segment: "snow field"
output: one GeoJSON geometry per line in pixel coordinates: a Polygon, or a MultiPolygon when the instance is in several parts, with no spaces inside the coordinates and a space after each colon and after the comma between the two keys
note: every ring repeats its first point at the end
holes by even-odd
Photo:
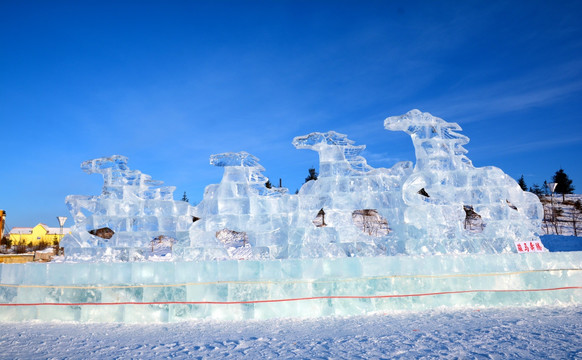
{"type": "Polygon", "coordinates": [[[39,358],[54,359],[137,358],[141,359],[182,358],[194,359],[213,358],[237,359],[244,358],[297,358],[310,359],[339,358],[377,358],[381,359],[438,358],[502,359],[513,358],[542,359],[573,359],[582,357],[582,306],[474,309],[440,309],[418,312],[394,311],[373,316],[329,317],[318,319],[286,319],[235,321],[200,320],[169,324],[86,324],[59,322],[26,322],[0,327],[0,359],[24,359],[39,358]]]}

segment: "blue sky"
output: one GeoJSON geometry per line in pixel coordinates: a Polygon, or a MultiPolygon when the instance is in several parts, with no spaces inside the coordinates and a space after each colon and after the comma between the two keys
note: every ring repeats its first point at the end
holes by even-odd
{"type": "Polygon", "coordinates": [[[0,1],[0,118],[3,153],[0,171],[0,209],[7,210],[7,226],[57,225],[56,216],[69,216],[63,201],[68,194],[98,195],[101,190],[102,178],[81,172],[79,165],[84,160],[116,154],[129,156],[129,166],[175,187],[176,200],[186,191],[191,202],[201,201],[205,185],[221,181],[222,169],[209,165],[210,154],[244,150],[258,157],[274,184],[280,179],[294,193],[317,161],[316,153],[292,147],[292,137],[316,131],[336,130],[367,146],[365,156],[373,167],[389,167],[398,161],[415,159],[409,136],[383,130],[383,119],[416,108],[460,125],[471,141],[466,147],[475,166],[497,166],[516,179],[523,174],[528,185],[544,183],[561,167],[574,181],[577,192],[582,191],[582,125],[579,108],[582,103],[582,11],[581,2],[515,1],[260,1],[37,1],[0,1]]]}

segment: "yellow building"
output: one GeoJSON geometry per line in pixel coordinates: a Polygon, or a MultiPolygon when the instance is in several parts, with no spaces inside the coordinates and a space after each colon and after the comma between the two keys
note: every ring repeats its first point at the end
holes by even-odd
{"type": "Polygon", "coordinates": [[[44,242],[49,245],[53,245],[55,241],[59,242],[64,235],[70,232],[70,228],[63,228],[61,233],[61,227],[50,227],[44,224],[40,223],[34,227],[15,227],[11,229],[9,235],[12,245],[27,245],[31,244],[34,246],[39,244],[40,242],[44,242]]]}

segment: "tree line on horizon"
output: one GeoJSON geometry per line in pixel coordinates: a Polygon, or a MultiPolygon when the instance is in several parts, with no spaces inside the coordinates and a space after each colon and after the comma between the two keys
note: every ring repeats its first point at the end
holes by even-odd
{"type": "Polygon", "coordinates": [[[542,203],[544,210],[544,214],[543,227],[547,234],[554,233],[560,236],[563,231],[564,223],[571,223],[574,236],[578,236],[578,225],[582,219],[582,204],[580,200],[572,201],[564,199],[566,194],[573,194],[575,189],[572,183],[572,181],[561,167],[552,177],[552,182],[557,184],[553,192],[554,193],[562,194],[562,206],[555,204],[551,199],[546,198],[552,192],[546,180],[541,187],[537,183],[528,188],[524,179],[523,175],[519,178],[518,183],[523,190],[531,192],[537,195],[542,203]],[[571,206],[571,210],[564,212],[563,205],[571,206]]]}
{"type": "MultiPolygon", "coordinates": [[[[575,189],[572,184],[573,182],[561,167],[558,171],[556,171],[552,178],[552,182],[557,184],[554,192],[557,193],[562,194],[562,200],[565,201],[565,194],[573,194],[575,189]]],[[[522,190],[531,192],[539,196],[546,195],[550,195],[551,191],[548,184],[545,179],[542,187],[535,183],[530,187],[528,188],[523,175],[522,176],[518,179],[518,183],[522,190]]]]}

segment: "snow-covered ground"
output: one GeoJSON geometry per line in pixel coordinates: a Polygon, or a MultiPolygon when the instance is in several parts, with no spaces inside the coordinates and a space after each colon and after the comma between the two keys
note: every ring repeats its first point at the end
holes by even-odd
{"type": "Polygon", "coordinates": [[[6,325],[0,328],[0,359],[56,359],[137,358],[141,359],[166,358],[276,358],[465,358],[486,359],[517,358],[562,359],[582,358],[582,306],[566,307],[531,307],[519,308],[436,310],[428,312],[406,312],[343,318],[326,318],[302,320],[286,319],[281,320],[224,322],[201,321],[166,324],[131,325],[123,324],[84,324],[31,322],[6,325]]]}

